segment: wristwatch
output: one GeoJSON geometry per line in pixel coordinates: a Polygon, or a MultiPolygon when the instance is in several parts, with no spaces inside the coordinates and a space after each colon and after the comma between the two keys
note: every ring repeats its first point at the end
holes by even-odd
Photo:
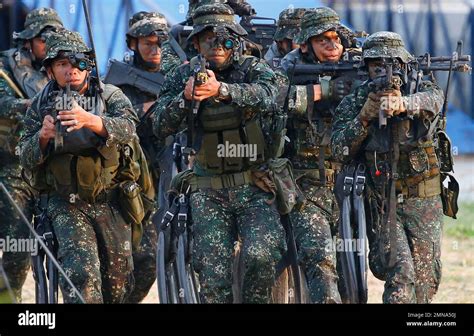
{"type": "Polygon", "coordinates": [[[218,100],[227,100],[229,97],[230,96],[229,91],[229,87],[227,83],[221,82],[218,92],[218,100]]]}

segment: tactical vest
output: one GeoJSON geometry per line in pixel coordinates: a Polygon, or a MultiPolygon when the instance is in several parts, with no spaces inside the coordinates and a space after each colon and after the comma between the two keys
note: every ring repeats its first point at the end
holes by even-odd
{"type": "MultiPolygon", "coordinates": [[[[397,178],[396,188],[398,193],[402,193],[407,197],[429,197],[437,195],[441,192],[439,179],[440,169],[440,164],[436,152],[436,148],[433,139],[433,135],[434,126],[425,123],[419,118],[412,119],[406,118],[407,119],[397,120],[396,130],[400,151],[400,156],[398,161],[397,178]]],[[[384,177],[390,166],[390,131],[389,127],[380,130],[377,122],[370,124],[369,133],[364,148],[364,157],[367,163],[373,181],[376,187],[381,186],[384,182],[384,177]],[[377,169],[380,173],[376,173],[377,169]]],[[[356,97],[358,106],[362,107],[364,99],[363,97],[356,97]]],[[[437,123],[436,119],[433,123],[437,123]]]]}
{"type": "MultiPolygon", "coordinates": [[[[245,121],[245,109],[221,102],[217,102],[210,99],[202,104],[199,113],[198,121],[199,125],[197,134],[198,148],[196,162],[199,166],[212,175],[239,172],[247,170],[252,166],[264,163],[268,158],[267,147],[260,120],[256,118],[245,121]],[[249,150],[255,151],[250,158],[249,150]]],[[[259,62],[256,58],[249,56],[242,56],[235,67],[226,78],[226,82],[230,84],[237,83],[248,83],[250,79],[248,77],[249,70],[259,62]]]]}
{"type": "MultiPolygon", "coordinates": [[[[288,145],[287,154],[292,160],[295,170],[296,176],[304,175],[318,181],[319,185],[331,187],[335,182],[335,176],[340,167],[337,163],[332,161],[332,156],[330,148],[330,139],[333,120],[333,116],[336,104],[328,101],[323,101],[313,102],[313,98],[310,95],[308,98],[306,114],[301,116],[292,115],[289,125],[290,138],[294,140],[288,145]]],[[[313,84],[310,84],[312,89],[313,84]]]]}
{"type": "MultiPolygon", "coordinates": [[[[0,54],[5,61],[4,67],[12,74],[12,78],[10,78],[18,87],[20,89],[27,99],[31,99],[48,83],[48,79],[45,73],[35,70],[32,66],[31,59],[26,55],[24,51],[15,49],[10,49],[0,54]]],[[[20,121],[2,117],[0,119],[0,153],[12,157],[17,157],[16,148],[19,140],[21,128],[20,121]]]]}
{"type": "MultiPolygon", "coordinates": [[[[53,191],[62,196],[68,197],[73,194],[78,194],[81,199],[90,203],[94,202],[100,193],[115,184],[115,178],[119,171],[123,148],[118,146],[108,147],[102,139],[90,130],[83,128],[64,137],[64,148],[60,151],[55,151],[53,146],[50,146],[46,161],[31,175],[31,183],[34,188],[45,191],[53,191]]],[[[50,100],[58,94],[53,89],[54,82],[50,82],[42,92],[37,106],[42,118],[49,113],[50,100]]],[[[111,85],[105,85],[103,96],[105,102],[119,89],[111,85]]],[[[91,113],[102,115],[104,111],[104,104],[98,99],[95,108],[91,113]]],[[[134,170],[139,171],[139,167],[134,170]]]]}
{"type": "MultiPolygon", "coordinates": [[[[286,155],[290,157],[294,166],[296,175],[303,175],[310,177],[314,180],[319,180],[320,185],[332,186],[335,182],[335,176],[340,167],[340,165],[332,160],[332,154],[330,148],[330,140],[334,113],[338,103],[326,100],[314,102],[314,98],[312,94],[314,84],[318,84],[320,80],[315,80],[314,82],[308,83],[306,88],[307,98],[306,113],[303,115],[297,115],[293,114],[289,123],[289,131],[290,137],[293,141],[289,143],[286,149],[286,155]]],[[[300,49],[295,49],[286,55],[281,64],[282,68],[290,74],[293,64],[307,64],[305,63],[315,62],[301,53],[300,49]]],[[[351,58],[357,55],[355,51],[351,51],[343,54],[342,60],[351,58]]],[[[332,78],[338,77],[331,74],[326,74],[332,78]]]]}

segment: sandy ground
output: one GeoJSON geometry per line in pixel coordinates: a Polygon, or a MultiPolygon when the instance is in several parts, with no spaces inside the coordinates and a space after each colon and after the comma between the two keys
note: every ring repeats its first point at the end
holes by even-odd
{"type": "MultiPolygon", "coordinates": [[[[443,241],[442,251],[443,275],[440,287],[438,292],[434,299],[433,303],[474,303],[474,273],[474,243],[474,239],[457,240],[445,237],[443,241]]],[[[369,303],[381,303],[383,290],[384,286],[383,282],[372,276],[369,271],[368,287],[369,289],[369,303]]],[[[24,303],[34,303],[34,281],[31,272],[30,272],[23,290],[23,299],[24,303]]],[[[143,303],[158,303],[156,282],[145,299],[143,303]]]]}

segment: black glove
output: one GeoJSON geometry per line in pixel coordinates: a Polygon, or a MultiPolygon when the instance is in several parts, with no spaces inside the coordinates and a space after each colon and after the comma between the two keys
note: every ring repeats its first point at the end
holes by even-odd
{"type": "Polygon", "coordinates": [[[321,83],[320,81],[322,99],[328,99],[336,101],[340,101],[347,95],[351,92],[352,85],[354,80],[349,77],[342,76],[334,79],[329,79],[329,77],[325,77],[321,78],[321,83]]]}

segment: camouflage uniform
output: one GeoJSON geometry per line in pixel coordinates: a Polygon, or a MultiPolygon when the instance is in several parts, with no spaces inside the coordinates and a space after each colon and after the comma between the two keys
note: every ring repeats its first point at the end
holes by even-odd
{"type": "MultiPolygon", "coordinates": [[[[16,86],[21,92],[22,98],[10,85],[4,77],[0,77],[0,181],[3,182],[27,217],[31,220],[34,209],[34,192],[22,179],[17,147],[17,143],[21,132],[23,118],[32,98],[47,84],[48,80],[45,72],[41,71],[41,60],[36,60],[32,52],[26,49],[25,42],[46,33],[48,29],[62,26],[62,22],[54,10],[47,8],[41,8],[32,11],[28,14],[25,23],[25,30],[19,33],[13,33],[18,47],[0,53],[0,68],[16,86]]],[[[16,301],[21,302],[21,289],[26,278],[30,265],[29,252],[4,252],[3,259],[4,267],[16,296],[16,301]]],[[[0,238],[8,237],[22,239],[28,238],[30,234],[28,227],[22,222],[18,213],[10,204],[6,195],[0,193],[0,238]]]]}
{"type": "MultiPolygon", "coordinates": [[[[422,81],[417,93],[406,95],[401,87],[408,116],[392,122],[398,127],[393,129],[398,136],[400,145],[400,157],[398,163],[398,177],[396,181],[396,222],[390,229],[382,220],[382,210],[387,202],[383,190],[386,186],[386,176],[390,162],[388,140],[390,127],[380,130],[376,119],[366,127],[362,124],[359,114],[371,91],[370,80],[364,83],[342,101],[336,111],[331,143],[334,156],[345,163],[356,160],[365,164],[369,169],[367,197],[370,207],[366,207],[367,217],[372,223],[367,227],[370,248],[369,259],[370,268],[376,277],[385,281],[384,303],[429,303],[436,292],[440,281],[441,273],[440,253],[442,225],[442,206],[440,198],[439,163],[434,152],[433,131],[429,129],[430,124],[436,121],[443,102],[443,92],[431,81],[422,81]],[[389,267],[386,258],[392,248],[396,248],[395,262],[393,267],[389,267]],[[391,246],[389,236],[393,234],[396,241],[396,246],[391,246]],[[414,106],[410,101],[416,101],[419,106],[414,106]],[[382,172],[376,174],[376,169],[382,172]]],[[[399,34],[388,32],[379,32],[370,36],[363,45],[364,64],[371,58],[397,58],[405,63],[412,58],[404,48],[403,42],[399,34]]]]}
{"type": "MultiPolygon", "coordinates": [[[[138,250],[133,251],[134,269],[135,286],[133,291],[127,299],[127,303],[139,303],[145,298],[153,284],[156,277],[156,246],[157,236],[155,224],[154,226],[150,219],[144,226],[144,230],[142,240],[138,250]]],[[[157,156],[162,146],[153,134],[151,116],[145,117],[144,103],[155,102],[159,95],[143,91],[132,84],[117,85],[130,100],[141,121],[137,127],[137,132],[139,136],[141,145],[146,155],[147,160],[149,164],[149,171],[153,173],[155,190],[158,190],[159,168],[157,156]]],[[[130,48],[130,40],[133,38],[145,37],[155,35],[159,37],[160,42],[168,39],[168,30],[166,18],[162,14],[156,13],[140,12],[133,15],[129,22],[129,30],[127,34],[127,43],[130,48]]],[[[128,61],[129,66],[138,68],[144,71],[155,72],[150,70],[142,59],[138,51],[134,51],[134,57],[128,61]]]]}
{"type": "Polygon", "coordinates": [[[299,32],[299,27],[301,19],[306,10],[307,9],[301,8],[291,8],[284,10],[280,13],[278,23],[278,27],[274,36],[274,42],[264,56],[265,61],[274,69],[278,68],[280,64],[281,60],[287,53],[279,48],[277,42],[286,39],[292,41],[299,32]]]}
{"type": "MultiPolygon", "coordinates": [[[[339,212],[336,200],[332,191],[334,185],[335,175],[340,167],[333,158],[329,146],[329,140],[333,114],[339,100],[331,96],[324,96],[312,105],[312,92],[308,93],[308,89],[313,90],[313,84],[307,85],[292,85],[289,90],[289,106],[288,135],[291,141],[286,153],[287,157],[292,161],[298,184],[308,201],[305,207],[301,211],[294,210],[291,214],[300,261],[303,267],[307,279],[312,303],[340,303],[341,300],[337,285],[338,277],[336,269],[336,253],[326,248],[331,238],[337,231],[336,224],[339,212]]],[[[299,44],[305,43],[309,45],[309,39],[330,30],[348,29],[340,23],[338,15],[331,8],[323,7],[306,11],[301,21],[301,32],[295,36],[294,41],[299,44]]],[[[305,53],[299,48],[292,51],[283,58],[278,73],[287,73],[294,64],[314,64],[321,63],[315,58],[311,48],[309,53],[305,53]]],[[[285,85],[281,86],[284,90],[280,97],[284,96],[288,87],[288,79],[283,77],[285,85]]],[[[331,81],[336,77],[332,76],[331,81]]]]}
{"type": "MultiPolygon", "coordinates": [[[[52,145],[43,153],[39,145],[39,137],[45,115],[51,112],[45,109],[51,103],[51,99],[62,90],[55,81],[51,81],[33,100],[25,120],[25,131],[20,140],[21,156],[21,164],[26,170],[32,184],[43,193],[48,193],[49,200],[47,209],[58,244],[58,260],[87,303],[119,303],[124,301],[128,285],[132,285],[131,225],[124,220],[118,204],[118,192],[117,183],[124,181],[123,160],[127,157],[117,148],[136,139],[135,126],[137,117],[127,97],[116,87],[109,85],[104,86],[103,100],[95,99],[92,109],[85,107],[91,113],[98,115],[105,114],[101,117],[108,135],[106,139],[84,128],[67,134],[64,138],[64,146],[62,150],[56,150],[52,145]],[[91,193],[92,186],[97,189],[91,193]],[[104,113],[103,102],[106,108],[104,113]]],[[[63,30],[58,34],[50,34],[46,39],[47,56],[44,61],[45,67],[63,51],[73,54],[83,53],[87,55],[90,51],[78,33],[63,30]]],[[[61,275],[60,284],[65,303],[75,303],[80,302],[61,275]]],[[[93,98],[87,93],[77,98],[93,98]]]]}
{"type": "MultiPolygon", "coordinates": [[[[207,143],[217,133],[222,137],[221,143],[231,133],[244,134],[249,124],[256,125],[258,119],[263,117],[271,110],[276,93],[275,76],[268,66],[252,56],[241,57],[238,62],[234,60],[227,68],[220,70],[214,69],[217,79],[227,84],[231,102],[224,104],[214,99],[208,99],[202,102],[198,118],[200,127],[195,131],[200,132],[208,128],[213,118],[208,119],[209,113],[219,115],[219,108],[228,109],[226,120],[237,120],[240,126],[218,126],[211,132],[196,137],[194,148],[199,147],[193,169],[191,204],[194,232],[194,248],[193,263],[200,280],[202,301],[209,303],[232,303],[232,274],[233,248],[238,236],[243,240],[242,255],[245,272],[242,291],[244,302],[265,303],[269,302],[275,275],[275,266],[285,251],[284,234],[275,205],[267,203],[271,195],[261,190],[251,183],[250,169],[266,161],[265,157],[259,158],[253,166],[247,159],[223,158],[220,162],[240,161],[236,169],[223,164],[216,168],[211,161],[216,162],[217,148],[207,143]],[[245,74],[245,81],[238,84],[229,79],[246,59],[250,62],[245,74]]],[[[167,79],[163,87],[155,116],[154,127],[156,136],[163,138],[175,132],[183,120],[191,110],[189,101],[185,100],[183,91],[187,81],[192,74],[192,66],[185,64],[176,69],[167,79]]],[[[245,30],[234,22],[232,9],[225,4],[201,6],[193,18],[195,25],[191,37],[209,27],[224,26],[228,31],[240,36],[245,35],[245,30]]]]}

